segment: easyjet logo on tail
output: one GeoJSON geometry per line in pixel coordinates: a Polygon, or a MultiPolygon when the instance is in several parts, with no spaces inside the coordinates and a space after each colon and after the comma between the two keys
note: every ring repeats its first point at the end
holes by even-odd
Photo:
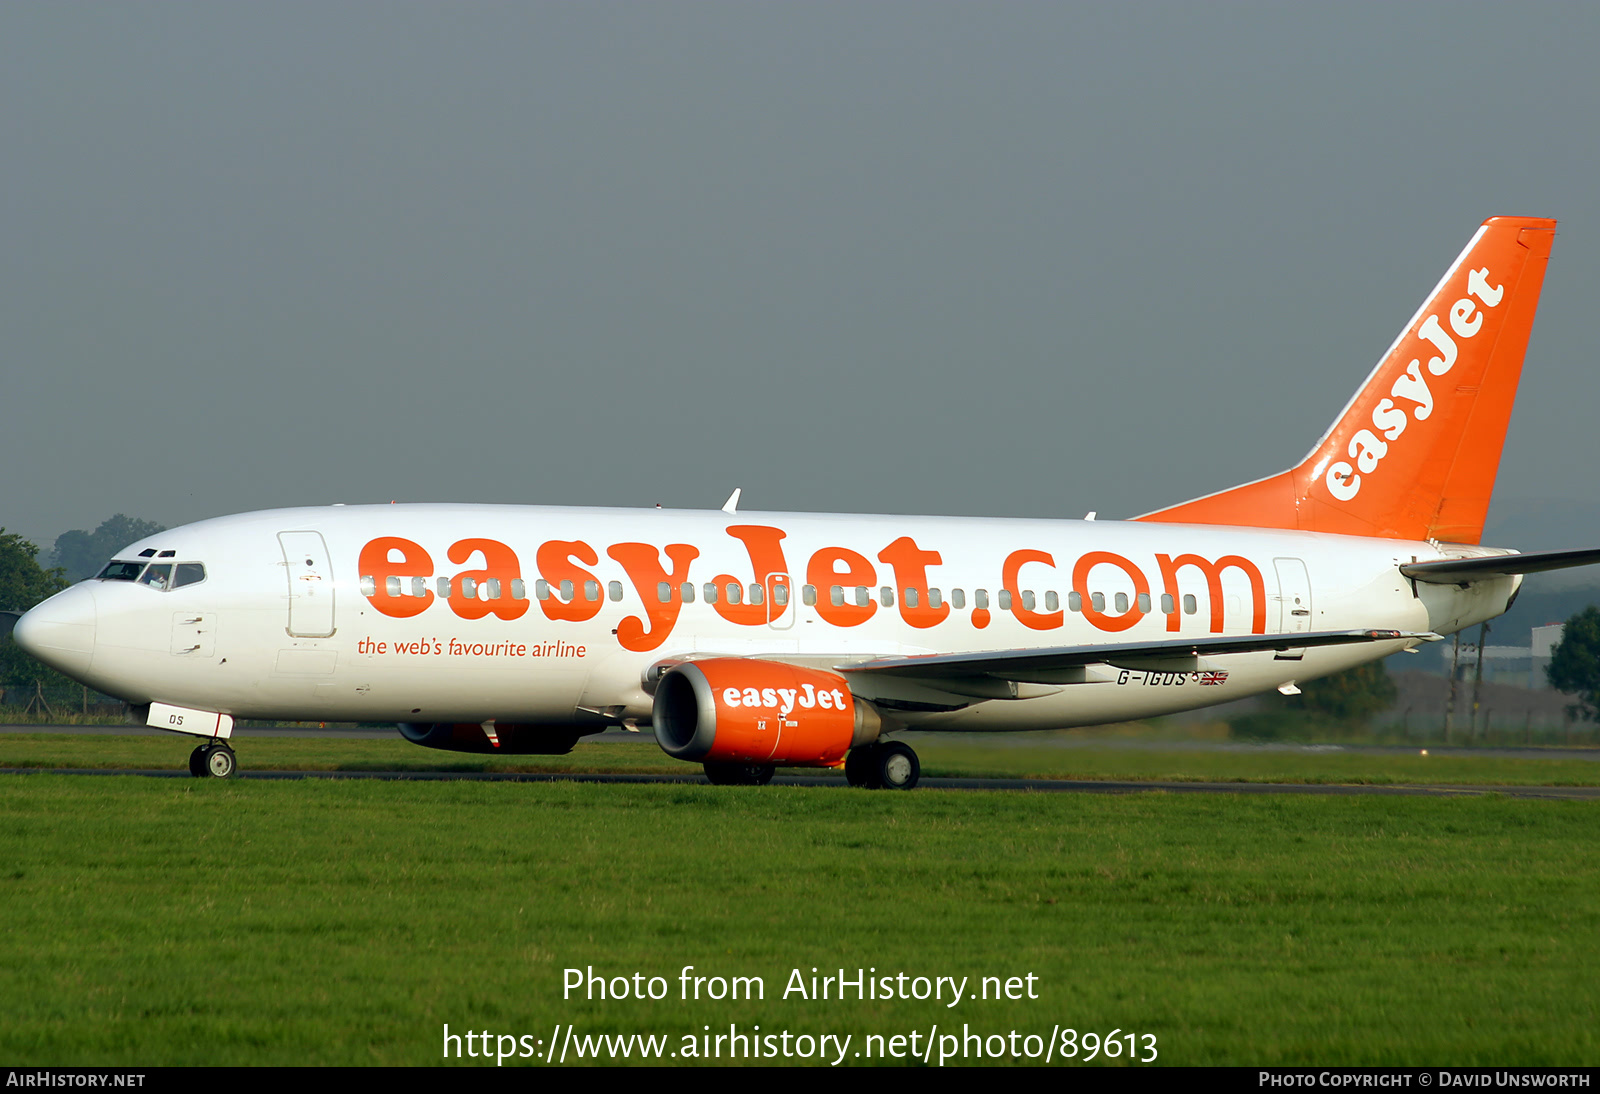
{"type": "Polygon", "coordinates": [[[1437,352],[1427,360],[1427,373],[1435,378],[1448,374],[1456,363],[1460,351],[1455,339],[1470,340],[1484,327],[1484,309],[1496,308],[1504,294],[1504,285],[1491,284],[1488,266],[1468,272],[1467,295],[1455,301],[1448,310],[1449,334],[1437,314],[1429,314],[1416,330],[1410,350],[1417,355],[1390,387],[1389,397],[1381,399],[1371,413],[1372,429],[1361,428],[1348,442],[1347,455],[1354,463],[1341,460],[1330,465],[1323,479],[1333,498],[1344,503],[1353,500],[1361,490],[1363,477],[1374,474],[1390,450],[1390,444],[1402,436],[1412,421],[1424,422],[1433,414],[1436,395],[1422,369],[1423,342],[1437,352]]]}

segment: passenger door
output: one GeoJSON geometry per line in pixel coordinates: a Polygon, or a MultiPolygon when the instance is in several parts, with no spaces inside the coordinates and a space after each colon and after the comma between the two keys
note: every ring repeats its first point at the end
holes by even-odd
{"type": "MultiPolygon", "coordinates": [[[[1275,558],[1274,565],[1279,585],[1279,611],[1278,633],[1288,634],[1305,633],[1312,629],[1312,599],[1308,573],[1303,561],[1295,558],[1275,558]]],[[[1298,660],[1303,658],[1304,648],[1279,651],[1275,656],[1275,660],[1298,660]]]]}
{"type": "Polygon", "coordinates": [[[288,585],[288,634],[297,637],[328,637],[334,633],[334,584],[330,558],[323,537],[316,531],[291,531],[278,534],[285,562],[288,585]]]}

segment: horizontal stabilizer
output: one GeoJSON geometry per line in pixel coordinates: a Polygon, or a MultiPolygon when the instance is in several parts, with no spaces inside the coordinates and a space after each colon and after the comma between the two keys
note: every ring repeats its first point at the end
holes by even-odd
{"type": "Polygon", "coordinates": [[[1095,664],[1123,665],[1134,662],[1245,653],[1391,641],[1433,641],[1439,637],[1431,633],[1390,630],[1353,630],[1264,635],[1221,636],[1191,639],[1001,650],[878,659],[861,664],[837,666],[838,671],[850,673],[868,672],[926,679],[951,679],[981,675],[1027,681],[1042,673],[1052,680],[1064,669],[1095,664]]]}
{"type": "Polygon", "coordinates": [[[1571,550],[1535,552],[1472,558],[1452,559],[1404,564],[1400,568],[1402,574],[1408,578],[1433,584],[1463,584],[1508,576],[1548,571],[1596,564],[1600,564],[1600,549],[1571,550]]]}

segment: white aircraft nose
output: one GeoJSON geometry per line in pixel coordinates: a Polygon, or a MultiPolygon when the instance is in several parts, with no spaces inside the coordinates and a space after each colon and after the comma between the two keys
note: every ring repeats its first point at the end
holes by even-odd
{"type": "Polygon", "coordinates": [[[92,585],[85,583],[70,588],[48,599],[21,616],[13,627],[12,638],[25,652],[68,676],[79,676],[88,670],[94,647],[96,624],[96,608],[92,585]]]}

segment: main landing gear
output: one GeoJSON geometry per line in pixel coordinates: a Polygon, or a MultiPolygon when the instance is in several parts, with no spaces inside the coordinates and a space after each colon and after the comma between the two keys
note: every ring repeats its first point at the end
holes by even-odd
{"type": "Polygon", "coordinates": [[[763,787],[773,780],[773,766],[768,763],[706,763],[706,776],[714,787],[763,787]]]}
{"type": "MultiPolygon", "coordinates": [[[[852,749],[848,754],[844,766],[846,778],[851,786],[873,789],[910,790],[916,786],[920,777],[920,764],[915,752],[903,742],[885,742],[852,749]]],[[[773,777],[774,765],[751,763],[707,762],[703,766],[708,780],[714,785],[766,785],[773,777]]]]}
{"type": "Polygon", "coordinates": [[[219,740],[213,740],[195,748],[189,758],[189,770],[192,775],[199,778],[211,777],[220,778],[230,778],[237,772],[237,761],[235,753],[227,744],[219,740]]]}
{"type": "Polygon", "coordinates": [[[872,789],[910,790],[916,786],[920,777],[920,764],[914,751],[902,742],[884,742],[854,749],[848,754],[844,767],[847,780],[851,786],[872,789]]]}

